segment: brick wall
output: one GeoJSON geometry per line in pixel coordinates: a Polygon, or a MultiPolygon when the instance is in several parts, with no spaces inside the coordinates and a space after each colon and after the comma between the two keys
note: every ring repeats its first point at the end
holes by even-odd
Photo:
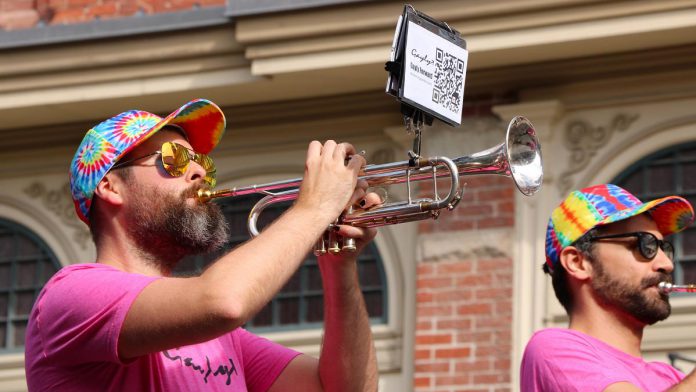
{"type": "MultiPolygon", "coordinates": [[[[455,254],[435,259],[419,260],[417,268],[417,288],[414,387],[416,391],[508,391],[512,389],[510,377],[512,333],[512,260],[498,250],[492,248],[469,254],[455,254]]],[[[498,176],[463,177],[467,183],[465,196],[456,210],[443,213],[438,221],[421,221],[420,227],[423,234],[457,230],[462,231],[496,228],[513,230],[514,222],[514,185],[510,179],[498,176]]]]}
{"type": "Polygon", "coordinates": [[[0,30],[14,30],[38,27],[45,25],[60,25],[82,23],[102,19],[108,19],[133,16],[139,14],[149,14],[166,12],[190,10],[202,7],[225,5],[226,0],[0,0],[0,30]]]}

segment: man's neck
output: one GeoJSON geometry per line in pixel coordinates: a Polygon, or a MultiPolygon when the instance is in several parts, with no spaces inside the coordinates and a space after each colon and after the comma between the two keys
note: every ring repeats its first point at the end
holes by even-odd
{"type": "Polygon", "coordinates": [[[622,312],[613,312],[603,308],[595,307],[591,309],[579,309],[573,312],[572,311],[569,328],[584,333],[608,344],[630,355],[637,357],[641,357],[641,353],[640,348],[645,325],[640,323],[633,317],[622,312]]]}
{"type": "Polygon", "coordinates": [[[144,252],[140,249],[131,241],[127,238],[123,236],[112,236],[106,235],[97,246],[97,253],[96,262],[112,266],[118,269],[126,272],[135,273],[151,276],[168,276],[171,272],[166,263],[161,260],[155,255],[144,252]]]}

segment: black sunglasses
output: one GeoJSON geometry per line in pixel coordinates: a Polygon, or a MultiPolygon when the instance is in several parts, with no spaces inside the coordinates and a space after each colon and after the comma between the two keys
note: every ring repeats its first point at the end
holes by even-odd
{"type": "Polygon", "coordinates": [[[654,234],[646,232],[633,232],[629,233],[626,233],[593,237],[589,239],[592,242],[599,240],[632,237],[638,238],[637,244],[640,254],[646,259],[651,260],[655,258],[658,252],[658,248],[663,250],[663,251],[670,260],[673,260],[674,252],[674,248],[671,242],[663,240],[659,240],[654,234]]]}

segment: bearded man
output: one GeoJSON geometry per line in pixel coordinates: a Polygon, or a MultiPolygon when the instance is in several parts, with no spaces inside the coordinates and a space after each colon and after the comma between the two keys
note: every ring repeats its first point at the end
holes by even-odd
{"type": "Polygon", "coordinates": [[[535,333],[526,347],[521,366],[521,391],[528,391],[677,391],[696,390],[696,375],[692,372],[688,377],[665,363],[643,361],[640,351],[644,328],[668,317],[671,311],[668,295],[657,287],[660,282],[671,282],[674,248],[664,237],[682,230],[692,223],[695,214],[689,202],[679,196],[671,196],[644,203],[624,189],[612,184],[603,184],[572,192],[553,212],[547,227],[545,272],[551,275],[555,294],[569,316],[569,329],[547,328],[535,333]]]}
{"type": "MultiPolygon", "coordinates": [[[[315,142],[309,144],[303,180],[296,203],[260,235],[219,258],[199,276],[186,278],[170,277],[171,271],[184,256],[216,250],[227,241],[228,230],[219,206],[198,200],[197,191],[215,187],[216,171],[212,159],[206,155],[217,145],[225,130],[225,116],[213,102],[200,99],[189,102],[165,118],[140,110],[127,111],[104,121],[88,131],[73,158],[70,170],[71,190],[78,217],[89,225],[97,251],[96,263],[72,264],[58,271],[43,288],[30,315],[25,349],[27,382],[30,391],[266,391],[377,390],[377,368],[369,321],[357,276],[357,253],[343,252],[318,257],[325,293],[324,339],[319,360],[251,334],[242,328],[285,284],[320,237],[347,207],[369,207],[380,201],[357,177],[365,162],[349,143],[315,142]]],[[[355,239],[358,251],[374,238],[376,231],[335,225],[337,235],[355,239]]]]}

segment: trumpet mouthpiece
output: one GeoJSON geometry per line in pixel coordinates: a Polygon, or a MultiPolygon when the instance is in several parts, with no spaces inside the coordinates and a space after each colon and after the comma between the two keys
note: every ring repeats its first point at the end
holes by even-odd
{"type": "Polygon", "coordinates": [[[197,199],[201,202],[205,202],[209,201],[212,197],[213,193],[211,190],[207,189],[199,189],[196,195],[197,199]]]}

